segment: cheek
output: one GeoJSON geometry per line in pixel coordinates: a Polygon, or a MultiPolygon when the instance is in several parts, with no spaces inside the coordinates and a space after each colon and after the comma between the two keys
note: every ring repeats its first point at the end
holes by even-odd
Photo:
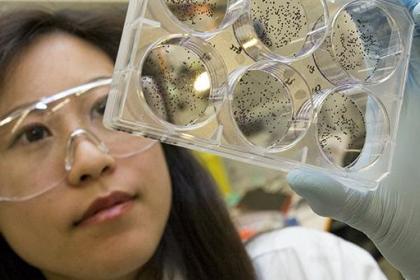
{"type": "Polygon", "coordinates": [[[148,155],[148,159],[145,162],[146,174],[151,177],[149,178],[150,182],[155,182],[154,186],[158,191],[162,191],[170,195],[171,195],[171,184],[169,172],[165,157],[161,145],[157,145],[150,151],[152,152],[148,155]]]}
{"type": "Polygon", "coordinates": [[[156,145],[143,160],[142,173],[145,176],[140,180],[142,181],[144,198],[145,203],[150,203],[150,207],[157,217],[166,222],[167,218],[168,218],[171,205],[172,189],[169,172],[161,145],[156,145]]]}
{"type": "Polygon", "coordinates": [[[147,228],[154,231],[148,233],[151,239],[151,243],[158,243],[165,229],[172,203],[172,187],[169,172],[163,152],[163,151],[160,145],[156,145],[142,160],[143,164],[141,174],[143,174],[143,178],[141,178],[142,186],[142,196],[140,199],[147,215],[143,221],[143,228],[147,228]]]}

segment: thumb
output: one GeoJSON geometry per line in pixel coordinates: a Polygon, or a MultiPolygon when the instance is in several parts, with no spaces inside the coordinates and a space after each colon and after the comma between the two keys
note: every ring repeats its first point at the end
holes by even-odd
{"type": "Polygon", "coordinates": [[[323,173],[312,170],[304,169],[298,169],[290,172],[287,177],[288,183],[294,191],[306,199],[313,210],[318,214],[322,216],[327,216],[346,223],[352,225],[352,222],[359,221],[367,207],[366,193],[351,189],[336,181],[323,173]]]}

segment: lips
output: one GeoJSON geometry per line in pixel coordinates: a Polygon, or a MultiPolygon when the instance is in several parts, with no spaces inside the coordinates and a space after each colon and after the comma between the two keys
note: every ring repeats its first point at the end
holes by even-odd
{"type": "Polygon", "coordinates": [[[132,203],[132,202],[137,197],[124,192],[119,191],[111,193],[107,196],[96,199],[88,208],[80,219],[73,224],[77,226],[87,223],[92,223],[100,222],[114,218],[122,214],[132,203]]]}

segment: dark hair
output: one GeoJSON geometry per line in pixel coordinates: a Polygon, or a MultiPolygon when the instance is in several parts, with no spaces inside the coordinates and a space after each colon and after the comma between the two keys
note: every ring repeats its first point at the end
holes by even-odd
{"type": "MultiPolygon", "coordinates": [[[[173,191],[172,204],[168,221],[164,234],[157,250],[148,264],[156,274],[156,279],[162,278],[163,268],[169,264],[184,275],[185,279],[214,280],[233,279],[247,280],[255,279],[254,269],[242,243],[231,221],[224,203],[220,197],[211,177],[187,150],[177,147],[163,144],[164,151],[171,178],[173,191]]],[[[31,9],[12,12],[0,16],[0,82],[4,80],[6,72],[10,72],[14,60],[36,39],[42,35],[54,32],[64,32],[86,40],[104,51],[115,61],[123,26],[124,14],[112,12],[108,10],[87,11],[65,10],[49,12],[38,9],[31,9]]],[[[13,251],[4,239],[0,236],[0,279],[45,279],[40,271],[26,263],[13,251]]]]}

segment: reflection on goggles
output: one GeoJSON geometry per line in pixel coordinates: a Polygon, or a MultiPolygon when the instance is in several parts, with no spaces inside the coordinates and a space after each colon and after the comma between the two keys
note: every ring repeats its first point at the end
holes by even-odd
{"type": "Polygon", "coordinates": [[[111,78],[97,80],[59,93],[22,106],[0,119],[0,169],[9,171],[0,184],[0,200],[25,200],[43,193],[63,182],[72,166],[74,158],[74,152],[77,147],[75,138],[79,137],[89,141],[104,153],[108,153],[117,158],[124,158],[137,154],[150,148],[156,141],[142,137],[135,137],[125,133],[112,131],[103,126],[103,116],[107,98],[110,88],[111,78]],[[14,180],[20,178],[18,186],[14,180]]]}

